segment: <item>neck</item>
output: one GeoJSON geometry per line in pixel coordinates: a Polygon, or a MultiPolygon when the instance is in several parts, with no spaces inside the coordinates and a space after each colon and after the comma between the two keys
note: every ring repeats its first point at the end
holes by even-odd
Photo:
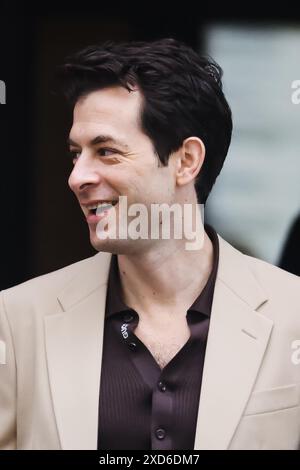
{"type": "Polygon", "coordinates": [[[157,311],[175,315],[186,311],[202,291],[211,273],[213,262],[213,247],[209,238],[205,232],[203,247],[199,250],[190,251],[183,249],[182,241],[174,240],[166,244],[144,253],[136,255],[118,255],[118,261],[124,301],[130,307],[149,319],[157,317],[157,311]]]}

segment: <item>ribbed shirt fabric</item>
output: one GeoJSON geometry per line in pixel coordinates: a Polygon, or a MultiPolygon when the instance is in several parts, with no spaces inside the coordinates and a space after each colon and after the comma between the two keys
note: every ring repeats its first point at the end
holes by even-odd
{"type": "Polygon", "coordinates": [[[206,225],[205,229],[213,244],[213,267],[207,283],[198,297],[187,311],[187,320],[191,333],[189,339],[168,364],[162,370],[150,352],[134,333],[139,320],[139,313],[128,307],[122,300],[122,291],[119,274],[117,256],[113,254],[110,268],[106,304],[99,406],[98,450],[190,450],[194,448],[195,435],[205,353],[211,311],[219,258],[219,246],[217,234],[212,227],[206,225]]]}

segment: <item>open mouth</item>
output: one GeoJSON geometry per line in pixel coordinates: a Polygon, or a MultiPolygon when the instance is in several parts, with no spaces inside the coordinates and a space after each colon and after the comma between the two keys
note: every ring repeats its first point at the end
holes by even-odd
{"type": "Polygon", "coordinates": [[[116,200],[114,201],[107,201],[98,203],[91,207],[88,207],[89,211],[89,214],[97,215],[98,216],[104,212],[109,210],[119,202],[116,200]]]}

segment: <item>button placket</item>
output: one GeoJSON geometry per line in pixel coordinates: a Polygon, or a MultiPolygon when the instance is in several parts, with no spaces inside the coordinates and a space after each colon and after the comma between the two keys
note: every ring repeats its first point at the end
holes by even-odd
{"type": "Polygon", "coordinates": [[[165,382],[159,381],[157,385],[159,390],[162,392],[165,392],[167,389],[166,385],[163,383],[165,382]]]}
{"type": "Polygon", "coordinates": [[[157,438],[157,439],[162,440],[165,438],[166,434],[166,432],[164,428],[158,428],[157,430],[156,428],[155,434],[157,438]]]}
{"type": "Polygon", "coordinates": [[[137,347],[136,343],[132,341],[131,340],[128,344],[128,347],[133,351],[135,351],[137,347]]]}

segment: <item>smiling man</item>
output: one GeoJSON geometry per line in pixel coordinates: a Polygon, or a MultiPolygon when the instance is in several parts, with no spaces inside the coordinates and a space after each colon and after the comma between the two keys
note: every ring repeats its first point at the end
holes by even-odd
{"type": "Polygon", "coordinates": [[[232,247],[198,216],[222,167],[230,144],[232,125],[230,109],[222,92],[221,69],[211,59],[203,58],[184,44],[170,38],[149,43],[107,44],[89,47],[69,58],[62,70],[64,89],[73,110],[73,122],[68,139],[73,166],[68,182],[88,223],[91,242],[98,252],[95,256],[2,292],[0,312],[0,448],[5,449],[154,449],[165,450],[198,449],[298,449],[300,442],[300,367],[292,358],[295,345],[300,338],[299,278],[262,261],[244,255],[232,247]],[[186,249],[190,233],[202,234],[198,248],[186,249]],[[155,237],[150,229],[155,204],[160,208],[155,237]],[[166,213],[173,208],[169,236],[165,237],[166,213]],[[137,225],[143,236],[133,236],[129,231],[131,221],[137,225]],[[141,213],[138,224],[134,221],[137,205],[141,213]],[[188,231],[176,232],[184,224],[188,231]]]}

